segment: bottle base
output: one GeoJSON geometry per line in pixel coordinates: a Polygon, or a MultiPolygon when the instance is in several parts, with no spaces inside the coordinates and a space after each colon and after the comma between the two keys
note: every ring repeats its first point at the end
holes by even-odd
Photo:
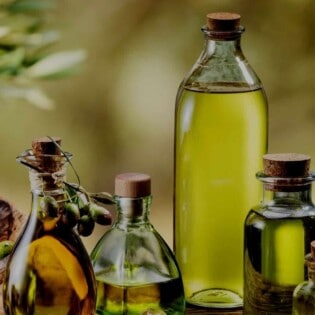
{"type": "Polygon", "coordinates": [[[187,303],[192,305],[204,307],[209,308],[221,308],[219,309],[228,308],[238,308],[243,306],[243,300],[241,296],[235,292],[223,289],[206,289],[194,293],[194,294],[186,299],[187,303]]]}

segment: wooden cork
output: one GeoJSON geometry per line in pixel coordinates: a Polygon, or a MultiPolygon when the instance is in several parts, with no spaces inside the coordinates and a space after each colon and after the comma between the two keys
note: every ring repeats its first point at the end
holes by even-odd
{"type": "Polygon", "coordinates": [[[234,31],[239,30],[240,26],[240,20],[241,16],[240,15],[236,13],[224,12],[218,12],[214,13],[210,13],[206,15],[206,23],[209,30],[214,31],[234,31]]]}
{"type": "MultiPolygon", "coordinates": [[[[61,153],[59,147],[55,145],[55,144],[50,138],[46,137],[42,137],[40,138],[34,139],[32,143],[32,149],[33,153],[35,156],[44,155],[60,155],[61,153]]],[[[61,145],[61,138],[57,137],[52,137],[53,140],[59,145],[61,145]]]]}
{"type": "Polygon", "coordinates": [[[267,154],[263,156],[264,172],[266,176],[283,178],[300,177],[304,177],[309,175],[310,165],[311,160],[310,156],[302,154],[292,153],[282,153],[278,154],[267,154]]]}
{"type": "MultiPolygon", "coordinates": [[[[33,154],[36,158],[37,165],[35,166],[43,172],[53,173],[59,170],[63,166],[60,162],[60,157],[63,155],[60,149],[50,138],[46,137],[40,137],[42,138],[37,138],[33,140],[32,145],[32,150],[33,154]]],[[[57,137],[51,137],[60,147],[61,143],[61,138],[57,137]]]]}
{"type": "Polygon", "coordinates": [[[136,198],[141,197],[149,196],[151,193],[151,179],[149,175],[138,173],[125,173],[116,176],[115,181],[115,195],[122,197],[136,198]]]}

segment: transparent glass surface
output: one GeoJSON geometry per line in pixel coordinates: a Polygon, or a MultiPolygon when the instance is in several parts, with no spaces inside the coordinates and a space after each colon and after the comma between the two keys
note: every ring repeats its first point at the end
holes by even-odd
{"type": "Polygon", "coordinates": [[[262,156],[267,150],[267,103],[264,91],[258,78],[241,51],[240,42],[241,32],[231,33],[227,31],[226,38],[217,39],[209,35],[205,29],[205,47],[199,58],[187,77],[183,81],[178,91],[176,104],[175,143],[175,187],[174,242],[175,252],[182,274],[187,302],[192,304],[213,308],[233,308],[242,306],[243,278],[243,223],[249,208],[258,203],[261,192],[259,185],[255,179],[255,174],[262,166],[262,156]]]}
{"type": "Polygon", "coordinates": [[[130,315],[143,314],[185,314],[185,303],[181,276],[173,254],[163,239],[150,223],[148,217],[150,198],[145,198],[117,198],[118,208],[118,217],[111,229],[107,231],[97,244],[91,254],[91,258],[97,282],[97,314],[126,314],[130,315]]]}

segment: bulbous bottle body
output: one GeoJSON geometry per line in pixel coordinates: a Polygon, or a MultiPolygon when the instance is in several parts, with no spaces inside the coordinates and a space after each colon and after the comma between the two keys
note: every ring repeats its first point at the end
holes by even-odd
{"type": "MultiPolygon", "coordinates": [[[[63,185],[65,170],[65,165],[55,173],[45,172],[41,173],[31,169],[30,173],[32,188],[32,209],[24,230],[16,244],[7,266],[3,296],[5,314],[10,315],[16,314],[25,315],[35,314],[40,315],[91,315],[95,313],[96,290],[95,278],[89,257],[79,236],[74,230],[62,222],[61,217],[65,203],[69,197],[66,193],[63,185]]],[[[66,162],[63,156],[64,163],[66,162]]]]}
{"type": "Polygon", "coordinates": [[[259,201],[260,189],[254,178],[255,173],[261,166],[261,158],[267,147],[267,102],[263,88],[258,78],[242,53],[240,46],[241,29],[226,33],[226,37],[218,38],[208,29],[204,29],[206,41],[204,50],[188,76],[184,79],[177,94],[175,120],[175,215],[174,219],[175,239],[175,253],[182,273],[187,301],[192,304],[206,307],[223,308],[238,307],[242,305],[243,277],[243,223],[249,207],[259,201]]]}
{"type": "Polygon", "coordinates": [[[312,279],[308,281],[305,281],[296,287],[293,293],[293,310],[292,314],[295,315],[310,315],[315,314],[315,284],[312,279]]]}
{"type": "Polygon", "coordinates": [[[118,215],[118,221],[104,235],[95,247],[91,254],[91,258],[97,282],[97,315],[114,314],[142,315],[149,314],[161,315],[166,314],[185,314],[185,301],[181,276],[175,259],[169,247],[145,216],[126,217],[123,209],[131,207],[148,208],[149,199],[121,198],[119,202],[121,209],[118,215]],[[126,203],[122,207],[121,203],[126,203]]]}

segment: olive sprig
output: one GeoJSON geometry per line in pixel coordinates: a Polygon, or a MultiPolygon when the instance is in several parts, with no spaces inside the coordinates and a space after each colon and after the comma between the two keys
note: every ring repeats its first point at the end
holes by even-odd
{"type": "MultiPolygon", "coordinates": [[[[63,155],[68,161],[76,176],[78,183],[70,183],[63,181],[66,193],[66,199],[62,200],[58,200],[50,195],[46,195],[43,190],[43,197],[40,203],[40,215],[41,219],[61,217],[61,222],[66,226],[70,228],[76,228],[78,233],[82,236],[88,236],[92,234],[96,223],[102,225],[109,225],[112,221],[111,212],[105,207],[115,203],[112,195],[106,192],[91,193],[81,186],[79,176],[70,160],[68,156],[54,139],[50,137],[48,137],[60,150],[63,155]],[[63,205],[63,207],[58,206],[61,201],[63,205]]],[[[25,160],[19,160],[19,162],[26,166],[39,172],[43,171],[25,160]]]]}

